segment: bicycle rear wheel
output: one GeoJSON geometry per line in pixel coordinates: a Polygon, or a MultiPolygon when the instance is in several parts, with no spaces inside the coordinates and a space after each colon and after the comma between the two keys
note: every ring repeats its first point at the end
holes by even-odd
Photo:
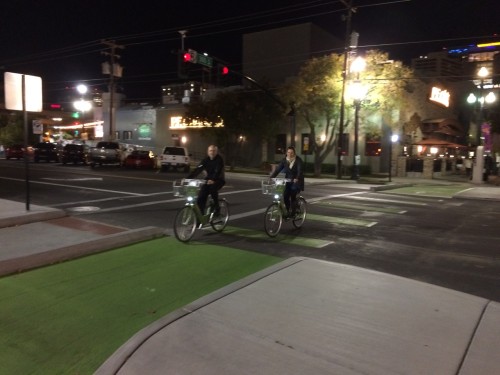
{"type": "Polygon", "coordinates": [[[292,222],[295,228],[300,228],[303,224],[306,218],[307,210],[307,204],[304,198],[302,197],[298,197],[296,203],[297,207],[296,208],[296,215],[293,217],[292,222]]]}
{"type": "Polygon", "coordinates": [[[190,240],[193,236],[197,226],[196,214],[192,206],[186,206],[178,211],[174,220],[174,233],[177,239],[182,242],[186,242],[190,240]]]}
{"type": "Polygon", "coordinates": [[[226,226],[229,219],[229,209],[227,201],[224,199],[219,199],[219,201],[220,215],[216,216],[213,216],[210,222],[210,223],[212,227],[215,231],[219,232],[223,231],[226,226]]]}
{"type": "Polygon", "coordinates": [[[277,236],[281,228],[282,224],[282,213],[278,203],[272,203],[267,209],[265,213],[264,226],[266,233],[271,237],[277,236]]]}

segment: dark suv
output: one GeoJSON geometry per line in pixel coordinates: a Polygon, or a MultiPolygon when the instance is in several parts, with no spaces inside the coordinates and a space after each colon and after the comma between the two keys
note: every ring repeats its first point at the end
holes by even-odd
{"type": "Polygon", "coordinates": [[[34,151],[34,161],[39,162],[40,160],[44,160],[47,162],[53,161],[58,162],[58,154],[57,145],[53,143],[49,142],[36,143],[33,147],[34,151]]]}
{"type": "Polygon", "coordinates": [[[82,164],[86,165],[88,156],[89,146],[82,144],[66,144],[63,148],[59,153],[59,161],[63,164],[71,163],[76,164],[82,163],[82,164]]]}

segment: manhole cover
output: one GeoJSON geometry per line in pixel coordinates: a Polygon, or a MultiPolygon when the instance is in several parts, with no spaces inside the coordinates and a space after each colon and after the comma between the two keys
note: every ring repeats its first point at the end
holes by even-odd
{"type": "Polygon", "coordinates": [[[79,207],[72,207],[67,209],[67,211],[82,212],[88,212],[97,211],[101,208],[93,206],[92,206],[83,206],[79,207]]]}

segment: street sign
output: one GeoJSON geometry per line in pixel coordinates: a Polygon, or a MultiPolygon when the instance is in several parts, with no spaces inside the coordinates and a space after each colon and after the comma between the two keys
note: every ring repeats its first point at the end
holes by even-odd
{"type": "Polygon", "coordinates": [[[202,54],[197,54],[197,58],[196,62],[201,65],[203,65],[211,68],[212,66],[213,68],[213,59],[210,57],[206,55],[202,54]]]}
{"type": "Polygon", "coordinates": [[[37,120],[33,120],[32,122],[33,130],[33,134],[43,134],[43,125],[41,121],[37,120]]]}

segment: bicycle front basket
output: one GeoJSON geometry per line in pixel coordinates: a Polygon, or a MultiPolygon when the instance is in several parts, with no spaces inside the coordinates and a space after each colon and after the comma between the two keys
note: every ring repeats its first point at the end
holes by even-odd
{"type": "Polygon", "coordinates": [[[263,194],[266,195],[273,195],[275,192],[275,188],[276,186],[274,182],[273,181],[269,181],[265,180],[267,181],[261,181],[262,191],[263,194]]]}
{"type": "Polygon", "coordinates": [[[173,184],[173,195],[177,197],[184,197],[186,194],[186,186],[181,184],[176,184],[176,181],[174,181],[173,184]]]}

